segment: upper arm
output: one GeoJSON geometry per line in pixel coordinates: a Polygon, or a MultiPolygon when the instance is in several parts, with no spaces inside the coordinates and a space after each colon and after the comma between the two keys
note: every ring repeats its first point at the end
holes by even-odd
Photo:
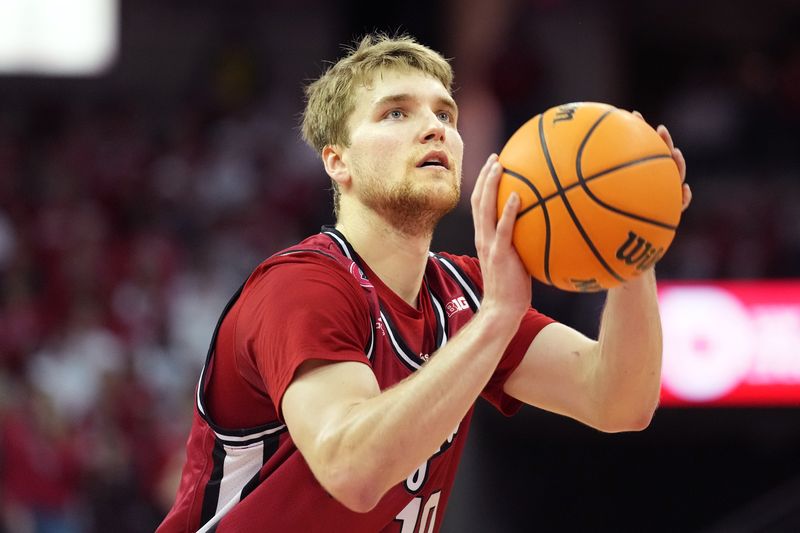
{"type": "Polygon", "coordinates": [[[532,341],[520,363],[505,382],[504,389],[507,394],[525,403],[556,413],[571,417],[592,426],[597,413],[602,407],[599,399],[594,396],[591,385],[597,362],[598,343],[566,325],[555,322],[544,327],[532,341]]]}
{"type": "Polygon", "coordinates": [[[283,396],[282,411],[289,431],[295,443],[313,471],[320,477],[318,470],[326,458],[319,455],[323,448],[318,445],[335,432],[351,407],[381,393],[379,386],[370,367],[365,364],[357,362],[337,362],[318,360],[308,360],[300,366],[283,396]]]}

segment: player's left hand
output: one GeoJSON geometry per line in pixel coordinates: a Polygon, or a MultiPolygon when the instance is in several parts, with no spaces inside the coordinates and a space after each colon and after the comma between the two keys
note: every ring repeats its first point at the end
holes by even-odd
{"type": "MultiPolygon", "coordinates": [[[[691,202],[692,198],[692,192],[690,187],[686,182],[686,161],[680,149],[675,147],[673,140],[667,128],[662,124],[655,129],[667,145],[678,168],[682,185],[682,211],[686,210],[691,202]]],[[[639,118],[644,121],[643,116],[637,111],[631,112],[639,118]]]]}
{"type": "Polygon", "coordinates": [[[680,149],[675,147],[671,136],[667,128],[663,125],[659,125],[656,130],[671,150],[672,157],[676,164],[680,174],[682,186],[682,211],[686,210],[692,199],[692,192],[690,186],[685,182],[686,178],[686,164],[685,159],[680,149]]]}

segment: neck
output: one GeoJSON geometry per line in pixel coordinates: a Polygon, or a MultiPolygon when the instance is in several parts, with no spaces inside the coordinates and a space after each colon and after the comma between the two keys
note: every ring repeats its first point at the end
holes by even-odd
{"type": "Polygon", "coordinates": [[[426,265],[432,236],[428,231],[413,236],[397,229],[373,211],[365,210],[356,216],[348,217],[342,213],[336,225],[337,229],[342,232],[359,255],[380,278],[383,283],[410,305],[416,307],[426,265]]]}

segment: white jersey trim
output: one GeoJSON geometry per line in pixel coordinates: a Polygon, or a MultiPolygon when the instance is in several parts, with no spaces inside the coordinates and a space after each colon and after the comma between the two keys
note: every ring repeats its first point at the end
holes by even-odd
{"type": "MultiPolygon", "coordinates": [[[[458,281],[462,288],[472,301],[477,309],[480,309],[480,300],[460,274],[453,266],[448,259],[438,256],[437,258],[449,271],[454,278],[458,281]]],[[[431,253],[429,254],[433,256],[435,254],[431,253]]]]}
{"type": "Polygon", "coordinates": [[[435,310],[439,317],[438,324],[440,325],[442,334],[442,341],[440,345],[436,347],[437,350],[444,346],[448,342],[446,323],[445,317],[444,310],[440,302],[435,296],[432,291],[429,290],[428,292],[434,305],[435,310]]]}
{"type": "Polygon", "coordinates": [[[388,333],[391,342],[397,354],[410,366],[417,370],[422,367],[417,363],[415,362],[413,358],[402,349],[396,340],[395,335],[386,318],[382,310],[381,312],[381,316],[385,329],[388,333]]]}
{"type": "Polygon", "coordinates": [[[348,244],[335,233],[328,231],[323,232],[323,233],[336,240],[342,249],[347,258],[354,262],[354,259],[351,254],[349,248],[348,244]]]}

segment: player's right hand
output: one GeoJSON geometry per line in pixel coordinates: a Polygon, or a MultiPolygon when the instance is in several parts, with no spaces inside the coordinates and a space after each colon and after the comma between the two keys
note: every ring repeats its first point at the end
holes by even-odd
{"type": "Polygon", "coordinates": [[[480,172],[471,197],[471,201],[475,231],[475,244],[481,266],[484,288],[482,308],[493,308],[508,314],[508,319],[519,321],[530,305],[531,279],[512,243],[512,235],[514,224],[521,201],[516,193],[510,195],[498,220],[497,205],[497,193],[502,167],[496,154],[491,154],[480,172]]]}

